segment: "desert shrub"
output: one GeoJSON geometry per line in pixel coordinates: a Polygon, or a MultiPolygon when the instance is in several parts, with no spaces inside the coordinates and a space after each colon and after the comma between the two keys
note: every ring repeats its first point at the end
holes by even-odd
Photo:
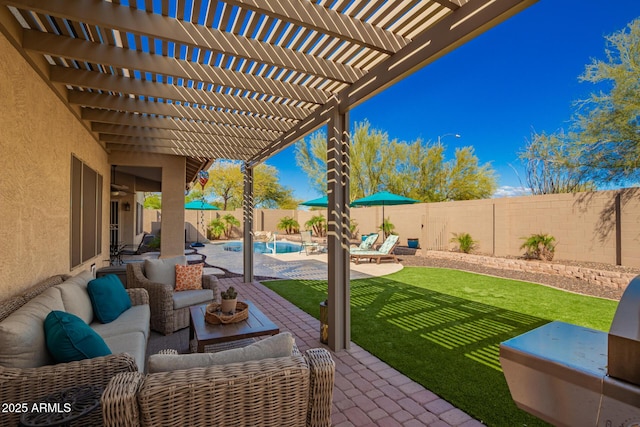
{"type": "Polygon", "coordinates": [[[458,244],[458,251],[465,253],[469,253],[477,247],[478,241],[475,241],[469,233],[453,233],[452,232],[453,236],[450,241],[458,244]]]}
{"type": "Polygon", "coordinates": [[[532,259],[536,259],[550,261],[553,259],[555,252],[555,247],[556,245],[554,237],[547,234],[540,233],[536,234],[533,234],[527,237],[521,237],[526,241],[521,245],[520,249],[525,249],[525,258],[532,259]]]}

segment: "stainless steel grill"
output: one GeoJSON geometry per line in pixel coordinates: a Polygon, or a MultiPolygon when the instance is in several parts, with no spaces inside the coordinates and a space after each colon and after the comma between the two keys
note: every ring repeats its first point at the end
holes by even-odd
{"type": "Polygon", "coordinates": [[[617,308],[609,333],[556,321],[504,342],[500,345],[500,361],[512,396],[518,407],[556,426],[566,426],[631,427],[640,425],[640,275],[630,282],[617,308]]]}

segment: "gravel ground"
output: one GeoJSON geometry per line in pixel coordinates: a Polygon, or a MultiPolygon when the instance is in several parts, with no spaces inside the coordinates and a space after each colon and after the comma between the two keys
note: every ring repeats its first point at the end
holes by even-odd
{"type": "MultiPolygon", "coordinates": [[[[611,288],[593,285],[583,280],[548,274],[526,272],[488,267],[481,265],[446,259],[408,255],[400,255],[399,258],[404,267],[417,266],[445,268],[462,270],[511,279],[520,280],[541,284],[581,294],[617,300],[621,298],[623,291],[611,288]]],[[[562,261],[557,264],[575,265],[602,270],[615,271],[640,274],[640,269],[616,266],[607,264],[589,263],[580,263],[568,261],[562,261]]]]}

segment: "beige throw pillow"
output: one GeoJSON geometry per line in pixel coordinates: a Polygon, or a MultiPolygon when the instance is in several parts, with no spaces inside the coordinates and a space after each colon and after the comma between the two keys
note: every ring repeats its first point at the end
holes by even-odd
{"type": "Polygon", "coordinates": [[[294,339],[292,335],[287,331],[259,341],[246,347],[228,350],[216,353],[200,353],[176,355],[155,354],[150,356],[148,362],[148,373],[164,372],[201,367],[207,367],[213,365],[222,365],[224,364],[291,356],[293,351],[294,339]]]}

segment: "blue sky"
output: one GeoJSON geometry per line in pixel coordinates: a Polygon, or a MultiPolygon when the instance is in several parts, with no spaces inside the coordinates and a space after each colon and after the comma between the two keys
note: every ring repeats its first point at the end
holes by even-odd
{"type": "MultiPolygon", "coordinates": [[[[455,147],[472,145],[481,163],[490,162],[497,173],[499,186],[509,195],[509,187],[520,187],[520,181],[512,166],[518,168],[517,154],[533,131],[550,133],[567,126],[573,110],[572,101],[586,98],[599,88],[590,83],[580,83],[578,78],[592,58],[605,59],[605,36],[620,30],[640,14],[640,0],[541,0],[534,5],[422,69],[352,110],[349,115],[352,124],[366,119],[376,128],[387,132],[392,140],[411,141],[419,138],[425,141],[437,141],[438,136],[454,133],[461,134],[460,139],[450,135],[442,138],[450,159],[455,147]]],[[[305,200],[321,196],[309,187],[306,175],[298,170],[294,160],[294,150],[292,146],[265,162],[279,168],[281,182],[294,190],[295,197],[305,200]]]]}

